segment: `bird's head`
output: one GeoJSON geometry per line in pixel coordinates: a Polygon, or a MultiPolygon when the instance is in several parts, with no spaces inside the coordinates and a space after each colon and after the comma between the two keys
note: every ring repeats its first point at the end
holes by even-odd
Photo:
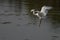
{"type": "Polygon", "coordinates": [[[34,12],[35,10],[36,9],[32,9],[31,12],[34,12]]]}
{"type": "Polygon", "coordinates": [[[30,11],[33,12],[33,15],[38,15],[38,14],[40,11],[33,9],[30,11]]]}

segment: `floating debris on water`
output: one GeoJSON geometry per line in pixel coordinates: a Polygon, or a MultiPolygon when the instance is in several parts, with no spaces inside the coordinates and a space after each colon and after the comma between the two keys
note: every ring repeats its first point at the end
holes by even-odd
{"type": "Polygon", "coordinates": [[[59,37],[57,36],[51,36],[57,38],[59,37]]]}
{"type": "Polygon", "coordinates": [[[12,22],[2,22],[2,24],[10,24],[12,22]]]}
{"type": "Polygon", "coordinates": [[[0,16],[5,15],[3,12],[1,15],[0,13],[0,16]]]}

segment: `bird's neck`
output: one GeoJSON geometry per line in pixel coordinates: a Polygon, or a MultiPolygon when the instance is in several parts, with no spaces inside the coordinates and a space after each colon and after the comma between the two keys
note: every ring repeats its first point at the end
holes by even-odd
{"type": "Polygon", "coordinates": [[[35,15],[38,15],[39,11],[33,11],[34,16],[35,15]]]}
{"type": "Polygon", "coordinates": [[[35,14],[35,11],[33,11],[33,14],[35,14]]]}

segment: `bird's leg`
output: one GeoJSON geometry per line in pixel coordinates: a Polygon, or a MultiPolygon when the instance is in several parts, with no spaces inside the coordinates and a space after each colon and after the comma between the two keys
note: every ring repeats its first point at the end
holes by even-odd
{"type": "Polygon", "coordinates": [[[40,27],[42,20],[41,18],[39,21],[39,27],[40,27]]]}

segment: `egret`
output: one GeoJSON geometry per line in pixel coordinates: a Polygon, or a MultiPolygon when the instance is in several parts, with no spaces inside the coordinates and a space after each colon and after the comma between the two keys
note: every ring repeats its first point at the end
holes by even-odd
{"type": "Polygon", "coordinates": [[[37,10],[33,9],[30,11],[34,13],[32,14],[35,15],[38,17],[39,17],[40,21],[40,25],[42,20],[44,18],[45,18],[48,12],[48,10],[52,9],[52,7],[50,6],[42,6],[41,11],[37,11],[39,10],[35,11],[37,10]]]}

